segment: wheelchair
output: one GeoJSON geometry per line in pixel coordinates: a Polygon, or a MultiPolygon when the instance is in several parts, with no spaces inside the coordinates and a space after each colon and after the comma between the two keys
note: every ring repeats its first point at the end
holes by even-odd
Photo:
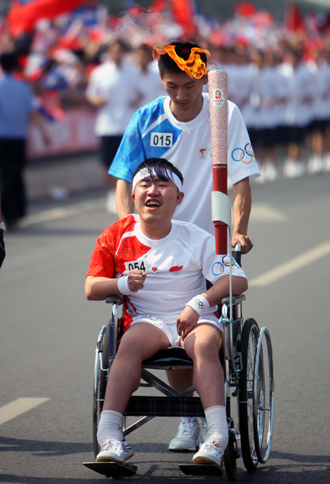
{"type": "MultiPolygon", "coordinates": [[[[237,459],[242,456],[246,471],[255,472],[259,463],[265,463],[269,457],[272,442],[274,411],[274,378],[272,348],[270,333],[266,327],[260,328],[253,318],[243,320],[242,305],[246,295],[230,296],[221,300],[222,344],[219,355],[225,376],[225,400],[229,437],[229,442],[224,454],[224,464],[227,476],[232,483],[237,480],[237,459]]],[[[123,422],[123,431],[124,437],[151,420],[155,417],[172,417],[179,416],[204,417],[204,412],[198,396],[188,396],[194,392],[193,386],[180,393],[148,370],[173,370],[193,368],[193,363],[183,348],[172,347],[161,350],[151,358],[142,362],[140,387],[154,387],[162,395],[158,396],[132,395],[125,412],[123,422]],[[139,417],[134,423],[127,427],[127,416],[139,417]]],[[[100,450],[97,440],[97,428],[103,405],[108,375],[123,331],[123,298],[108,297],[105,302],[110,305],[110,322],[101,328],[96,346],[93,393],[93,441],[95,457],[100,450]]],[[[85,463],[86,466],[109,477],[120,477],[134,475],[137,470],[136,466],[127,464],[111,466],[111,463],[85,463]]],[[[186,475],[221,475],[223,470],[214,465],[181,464],[180,468],[186,475]]],[[[240,264],[240,252],[233,252],[234,259],[240,264]]]]}

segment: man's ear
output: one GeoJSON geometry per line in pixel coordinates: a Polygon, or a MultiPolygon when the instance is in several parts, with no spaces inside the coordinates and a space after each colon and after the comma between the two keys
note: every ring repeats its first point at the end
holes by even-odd
{"type": "Polygon", "coordinates": [[[133,200],[134,203],[135,201],[135,193],[132,193],[131,196],[133,200]]]}
{"type": "Polygon", "coordinates": [[[184,197],[184,192],[179,192],[177,193],[176,206],[177,206],[181,204],[184,197]]]}

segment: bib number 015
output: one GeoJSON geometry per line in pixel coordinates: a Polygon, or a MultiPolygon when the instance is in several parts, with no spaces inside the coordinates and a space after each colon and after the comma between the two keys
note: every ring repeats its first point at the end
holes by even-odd
{"type": "Polygon", "coordinates": [[[154,147],[171,147],[173,143],[173,134],[171,133],[160,133],[152,132],[151,134],[151,138],[150,145],[154,147]]]}

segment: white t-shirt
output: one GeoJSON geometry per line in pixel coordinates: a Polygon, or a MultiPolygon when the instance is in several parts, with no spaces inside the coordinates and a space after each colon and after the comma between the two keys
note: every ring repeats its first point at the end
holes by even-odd
{"type": "MultiPolygon", "coordinates": [[[[131,183],[133,173],[145,159],[154,157],[166,159],[176,166],[183,174],[184,180],[183,190],[185,194],[184,200],[174,213],[176,219],[194,223],[211,233],[214,229],[211,217],[212,163],[209,104],[208,94],[203,93],[203,107],[199,114],[191,121],[184,123],[177,120],[170,111],[170,97],[161,98],[141,108],[136,112],[127,129],[109,171],[111,175],[131,183]]],[[[253,179],[260,175],[257,166],[246,127],[240,112],[236,105],[228,100],[228,173],[233,184],[247,177],[253,179]]]]}
{"type": "Polygon", "coordinates": [[[283,63],[280,68],[280,72],[286,77],[288,90],[288,101],[286,109],[286,124],[290,126],[306,127],[311,121],[313,117],[313,102],[307,102],[306,98],[313,97],[313,93],[315,86],[315,77],[305,64],[299,64],[295,70],[291,64],[283,63]]]}
{"type": "Polygon", "coordinates": [[[138,93],[143,97],[140,101],[139,107],[143,106],[148,103],[166,94],[164,87],[159,76],[159,72],[154,70],[151,66],[148,66],[147,72],[144,72],[140,69],[135,68],[135,74],[137,89],[138,93]]]}
{"type": "Polygon", "coordinates": [[[115,136],[123,134],[135,111],[134,105],[130,105],[137,99],[138,94],[136,80],[136,74],[133,68],[123,63],[119,69],[113,62],[107,61],[96,67],[91,73],[86,92],[87,99],[93,96],[106,96],[108,101],[98,109],[98,111],[95,128],[95,132],[97,136],[115,136]]]}
{"type": "MultiPolygon", "coordinates": [[[[215,255],[215,237],[193,224],[173,220],[171,231],[166,237],[158,240],[150,239],[142,233],[138,215],[129,215],[106,229],[98,238],[91,260],[87,276],[114,278],[127,275],[130,270],[137,269],[145,271],[147,275],[143,289],[126,296],[127,302],[125,306],[126,313],[125,328],[129,326],[133,318],[139,315],[157,317],[168,323],[175,323],[177,318],[181,313],[190,299],[206,291],[206,279],[214,284],[221,278],[229,274],[229,255],[215,255]]],[[[203,318],[217,323],[218,319],[215,313],[218,307],[214,306],[203,313],[203,318]]],[[[233,276],[247,278],[243,270],[233,259],[232,271],[233,276]]]]}

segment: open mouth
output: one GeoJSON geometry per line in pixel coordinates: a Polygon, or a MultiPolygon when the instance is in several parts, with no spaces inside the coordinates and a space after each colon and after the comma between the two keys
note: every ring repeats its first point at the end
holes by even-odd
{"type": "Polygon", "coordinates": [[[145,205],[150,208],[154,208],[162,206],[161,205],[161,203],[159,201],[155,200],[150,200],[146,201],[145,205]]]}

